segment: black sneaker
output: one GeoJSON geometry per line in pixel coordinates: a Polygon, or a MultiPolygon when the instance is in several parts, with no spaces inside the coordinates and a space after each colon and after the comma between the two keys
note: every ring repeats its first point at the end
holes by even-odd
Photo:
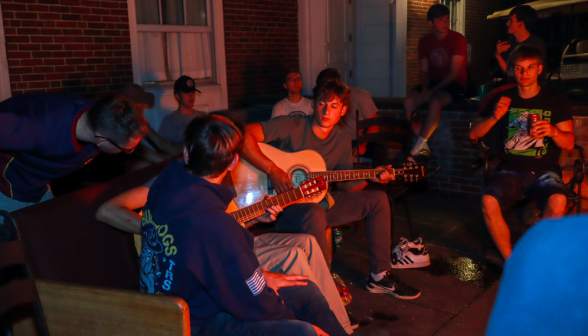
{"type": "Polygon", "coordinates": [[[384,293],[389,294],[397,298],[405,300],[409,300],[418,298],[421,294],[420,291],[412,287],[401,282],[399,278],[391,273],[389,269],[384,277],[384,278],[379,281],[375,281],[371,275],[371,273],[366,285],[366,289],[370,292],[375,293],[384,293]]]}
{"type": "Polygon", "coordinates": [[[347,310],[347,314],[350,322],[350,327],[354,330],[358,328],[359,328],[359,323],[347,310]]]}

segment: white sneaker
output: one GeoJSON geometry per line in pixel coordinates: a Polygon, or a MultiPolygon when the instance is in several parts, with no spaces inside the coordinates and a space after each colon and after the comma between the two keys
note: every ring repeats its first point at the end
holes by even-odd
{"type": "Polygon", "coordinates": [[[430,257],[427,250],[422,241],[422,237],[420,237],[412,242],[402,237],[400,243],[392,250],[391,259],[391,267],[397,269],[426,267],[430,265],[430,257]]]}

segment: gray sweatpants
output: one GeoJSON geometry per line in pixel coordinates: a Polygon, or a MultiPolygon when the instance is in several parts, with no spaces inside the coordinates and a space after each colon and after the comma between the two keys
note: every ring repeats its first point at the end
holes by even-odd
{"type": "Polygon", "coordinates": [[[293,275],[304,275],[308,276],[310,280],[318,286],[336,317],[348,334],[354,332],[351,328],[349,319],[322,253],[314,237],[307,234],[268,233],[255,237],[254,246],[254,252],[263,270],[279,273],[293,275]]]}
{"type": "Polygon", "coordinates": [[[365,218],[367,223],[367,236],[370,261],[370,272],[377,273],[389,270],[391,266],[390,254],[391,236],[391,229],[390,225],[391,211],[387,196],[384,191],[368,190],[363,190],[355,192],[336,191],[331,193],[336,203],[330,210],[326,211],[318,204],[310,203],[295,204],[288,207],[279,215],[275,225],[279,231],[307,233],[314,236],[322,250],[326,254],[327,245],[325,232],[327,227],[336,227],[365,218]]]}

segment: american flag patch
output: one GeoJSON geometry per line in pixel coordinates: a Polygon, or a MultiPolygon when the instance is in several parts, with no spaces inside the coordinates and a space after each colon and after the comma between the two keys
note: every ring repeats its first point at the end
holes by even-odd
{"type": "Polygon", "coordinates": [[[262,272],[261,267],[258,267],[250,278],[246,280],[247,284],[254,296],[258,295],[262,292],[266,285],[265,279],[262,272]]]}

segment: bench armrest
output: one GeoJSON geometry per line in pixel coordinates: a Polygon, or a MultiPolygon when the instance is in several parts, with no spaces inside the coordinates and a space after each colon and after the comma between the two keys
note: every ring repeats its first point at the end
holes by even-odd
{"type": "MultiPolygon", "coordinates": [[[[132,291],[107,289],[60,283],[42,280],[36,280],[37,286],[50,333],[54,335],[180,335],[190,335],[189,309],[185,301],[179,298],[170,296],[147,294],[132,291]]],[[[23,335],[28,333],[19,333],[15,324],[15,335],[23,335]]]]}

